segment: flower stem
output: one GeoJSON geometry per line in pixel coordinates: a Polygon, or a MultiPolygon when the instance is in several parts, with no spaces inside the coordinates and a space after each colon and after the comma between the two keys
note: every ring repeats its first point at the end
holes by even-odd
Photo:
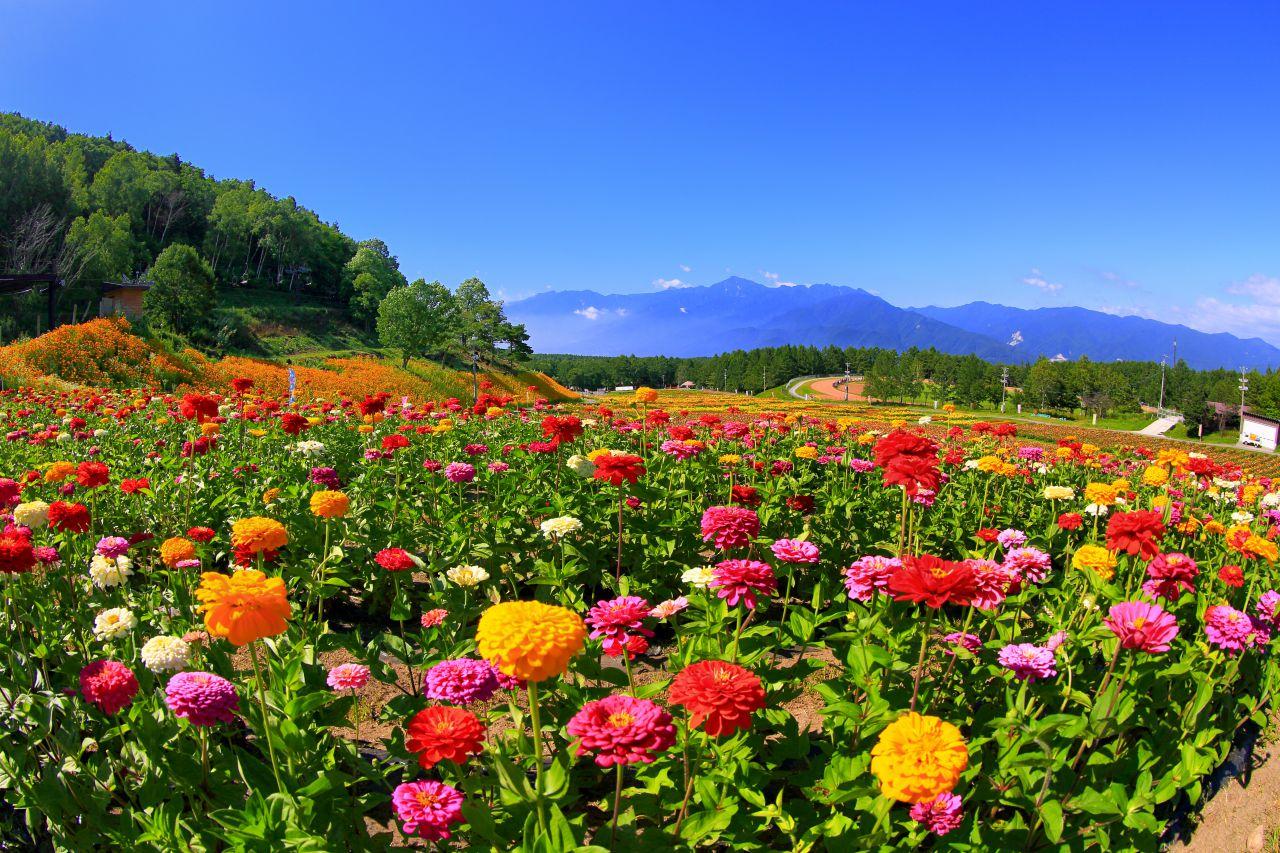
{"type": "Polygon", "coordinates": [[[530,680],[527,686],[532,733],[531,744],[535,773],[535,804],[540,832],[545,835],[547,831],[547,823],[544,811],[543,794],[544,789],[540,716],[538,701],[537,682],[530,680]]]}
{"type": "Polygon", "coordinates": [[[270,731],[270,721],[265,696],[264,682],[258,658],[257,641],[250,644],[251,655],[255,676],[262,721],[262,736],[266,740],[270,761],[279,793],[286,793],[281,781],[278,764],[270,731]]]}
{"type": "Polygon", "coordinates": [[[614,800],[611,824],[610,842],[611,851],[616,843],[616,834],[620,808],[620,804],[623,782],[623,764],[619,763],[615,765],[616,773],[614,800]]]}

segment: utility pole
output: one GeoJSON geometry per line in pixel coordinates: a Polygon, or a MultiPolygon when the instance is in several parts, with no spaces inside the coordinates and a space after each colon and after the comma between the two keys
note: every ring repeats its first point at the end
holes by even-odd
{"type": "Polygon", "coordinates": [[[1240,416],[1243,425],[1243,419],[1245,415],[1245,409],[1246,393],[1249,387],[1248,380],[1245,368],[1241,366],[1240,375],[1240,380],[1239,389],[1241,393],[1240,416]]]}
{"type": "Polygon", "coordinates": [[[725,368],[723,372],[723,376],[722,391],[727,392],[727,368],[725,368]]]}
{"type": "Polygon", "coordinates": [[[1008,366],[1002,367],[1001,380],[1002,392],[1000,406],[1001,413],[1005,412],[1005,404],[1009,373],[1008,366]]]}
{"type": "Polygon", "coordinates": [[[478,367],[479,355],[478,351],[473,350],[472,355],[473,393],[473,407],[478,401],[478,367]]]}
{"type": "Polygon", "coordinates": [[[762,369],[762,393],[768,389],[767,376],[767,366],[762,369]]]}
{"type": "Polygon", "coordinates": [[[1165,385],[1165,379],[1166,357],[1162,355],[1161,364],[1161,377],[1159,401],[1157,414],[1162,417],[1164,409],[1163,403],[1164,401],[1165,385]]]}
{"type": "Polygon", "coordinates": [[[844,389],[845,393],[844,398],[847,403],[849,399],[849,388],[851,376],[850,373],[850,365],[848,361],[845,362],[844,385],[844,389]]]}

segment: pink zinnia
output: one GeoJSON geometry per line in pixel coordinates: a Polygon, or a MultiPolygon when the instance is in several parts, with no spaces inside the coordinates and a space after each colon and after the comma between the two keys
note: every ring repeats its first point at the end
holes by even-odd
{"type": "Polygon", "coordinates": [[[813,564],[819,562],[819,548],[812,542],[790,539],[779,539],[771,545],[772,552],[779,561],[787,563],[804,564],[813,564]]]}
{"type": "Polygon", "coordinates": [[[1020,547],[1026,544],[1027,540],[1027,535],[1022,531],[1011,528],[1007,528],[997,534],[997,541],[1000,546],[1007,550],[1020,547]]]}
{"type": "Polygon", "coordinates": [[[598,602],[589,612],[585,620],[592,630],[589,636],[593,639],[604,639],[603,648],[606,655],[618,656],[627,651],[630,659],[633,650],[642,652],[647,649],[647,639],[653,636],[653,631],[643,627],[642,620],[650,615],[652,607],[645,599],[637,596],[623,596],[615,599],[598,602]],[[643,642],[634,645],[636,638],[642,638],[643,642]]]}
{"type": "Polygon", "coordinates": [[[430,841],[448,839],[452,835],[450,827],[463,822],[462,807],[464,795],[452,786],[433,780],[404,783],[397,786],[393,793],[393,802],[398,818],[403,822],[402,830],[407,835],[415,835],[430,841]]]}
{"type": "Polygon", "coordinates": [[[494,678],[497,683],[499,688],[509,690],[523,689],[527,683],[526,681],[504,673],[490,662],[486,661],[491,667],[494,678]]]}
{"type": "Polygon", "coordinates": [[[237,692],[233,684],[226,679],[208,672],[193,671],[178,673],[171,678],[165,688],[165,701],[170,710],[178,717],[186,720],[196,726],[211,726],[218,722],[230,723],[239,709],[237,692]]]}
{"type": "Polygon", "coordinates": [[[421,627],[425,628],[436,627],[442,624],[448,615],[448,611],[442,608],[438,608],[424,612],[420,619],[421,627]]]}
{"type": "Polygon", "coordinates": [[[660,449],[667,454],[681,460],[686,460],[695,456],[702,452],[704,448],[701,444],[689,444],[683,441],[674,439],[668,439],[661,444],[660,449]]]}
{"type": "Polygon", "coordinates": [[[736,606],[741,600],[748,609],[754,609],[756,605],[755,593],[770,595],[776,591],[776,578],[771,567],[765,563],[753,560],[734,559],[720,562],[712,569],[712,578],[708,586],[716,591],[719,598],[723,599],[731,606],[736,606]]]}
{"type": "Polygon", "coordinates": [[[1272,628],[1280,628],[1280,593],[1272,589],[1261,594],[1256,605],[1256,610],[1261,620],[1272,628]]]}
{"type": "Polygon", "coordinates": [[[493,667],[486,661],[467,658],[461,658],[444,661],[430,668],[425,675],[426,695],[430,698],[462,705],[489,699],[498,688],[498,683],[493,674],[493,667]]]}
{"type": "MultiPolygon", "coordinates": [[[[982,647],[982,643],[981,638],[976,635],[969,633],[953,632],[946,635],[943,639],[947,644],[959,646],[971,653],[976,654],[982,647]]],[[[946,653],[954,655],[953,651],[946,649],[946,653]]]]}
{"type": "Polygon", "coordinates": [[[849,467],[854,471],[858,473],[865,473],[874,469],[875,463],[869,460],[858,458],[854,458],[849,461],[849,467]]]}
{"type": "Polygon", "coordinates": [[[651,701],[624,695],[611,695],[603,699],[587,702],[567,725],[567,732],[578,740],[575,755],[594,754],[595,763],[602,767],[654,761],[657,754],[671,747],[675,740],[675,730],[672,717],[666,710],[651,701]]]}
{"type": "Polygon", "coordinates": [[[686,597],[682,596],[677,598],[668,600],[660,603],[651,610],[649,615],[655,618],[666,619],[677,614],[687,608],[689,603],[686,597]]]}
{"type": "Polygon", "coordinates": [[[1209,606],[1205,613],[1205,632],[1209,642],[1221,649],[1230,653],[1238,652],[1255,643],[1256,632],[1253,621],[1248,614],[1226,605],[1209,606]]]}
{"type": "Polygon", "coordinates": [[[125,555],[130,548],[130,544],[128,540],[122,537],[116,536],[111,536],[100,539],[95,548],[97,554],[114,559],[125,555]]]}
{"type": "Polygon", "coordinates": [[[1198,574],[1197,562],[1184,554],[1175,552],[1157,555],[1147,567],[1148,580],[1143,583],[1142,590],[1154,598],[1163,598],[1174,602],[1185,592],[1194,593],[1195,589],[1191,582],[1198,574]]]}
{"type": "Polygon", "coordinates": [[[844,571],[845,583],[849,598],[864,602],[869,601],[875,592],[884,590],[893,574],[903,565],[898,558],[872,555],[863,557],[856,561],[844,571]]]}
{"type": "Polygon", "coordinates": [[[712,506],[704,512],[701,519],[701,533],[704,541],[714,541],[716,549],[723,550],[746,546],[758,535],[760,528],[759,518],[755,511],[742,506],[712,506]]]}
{"type": "Polygon", "coordinates": [[[1002,565],[1016,572],[1028,582],[1038,584],[1043,582],[1052,566],[1052,561],[1048,554],[1038,549],[1030,547],[1017,547],[1010,550],[1005,554],[1002,565]]]}
{"type": "Polygon", "coordinates": [[[328,685],[335,690],[358,690],[362,688],[368,683],[370,676],[369,667],[354,663],[344,663],[330,669],[327,678],[328,685]]]}
{"type": "Polygon", "coordinates": [[[942,793],[932,800],[914,804],[909,813],[911,818],[925,825],[928,830],[938,836],[942,836],[959,827],[963,821],[962,802],[960,797],[952,793],[942,793]]]}
{"type": "Polygon", "coordinates": [[[1019,573],[1007,566],[998,564],[991,560],[979,559],[971,559],[964,562],[973,570],[977,586],[977,593],[973,599],[972,604],[982,610],[993,610],[1000,606],[1011,591],[1016,591],[1020,578],[1019,573]]]}
{"type": "Polygon", "coordinates": [[[112,715],[130,705],[139,688],[138,682],[133,672],[122,663],[112,660],[99,660],[87,664],[79,674],[80,690],[86,701],[96,705],[106,714],[112,715]]]}
{"type": "Polygon", "coordinates": [[[457,484],[469,482],[475,479],[476,472],[474,466],[468,463],[462,462],[450,462],[444,469],[444,476],[451,482],[457,484]]]}
{"type": "Polygon", "coordinates": [[[1162,653],[1169,650],[1171,642],[1178,632],[1178,627],[1174,617],[1156,605],[1138,601],[1117,603],[1111,607],[1104,623],[1118,638],[1122,648],[1137,649],[1151,653],[1162,653]]]}
{"type": "Polygon", "coordinates": [[[1001,665],[1013,672],[1018,679],[1033,682],[1039,679],[1049,678],[1057,675],[1055,654],[1049,648],[1023,643],[1006,645],[999,653],[998,660],[1001,665]]]}

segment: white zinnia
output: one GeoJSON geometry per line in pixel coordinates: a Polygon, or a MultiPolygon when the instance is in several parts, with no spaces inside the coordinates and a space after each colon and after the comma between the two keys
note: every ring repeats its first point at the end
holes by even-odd
{"type": "Polygon", "coordinates": [[[41,529],[47,526],[50,507],[49,503],[39,500],[17,504],[13,511],[14,519],[17,524],[34,530],[41,529]]]}
{"type": "Polygon", "coordinates": [[[137,624],[136,619],[132,612],[126,608],[117,607],[104,610],[96,616],[93,629],[94,635],[100,639],[107,640],[114,639],[132,630],[137,624]]]}
{"type": "Polygon", "coordinates": [[[145,666],[152,671],[157,673],[178,672],[185,668],[189,662],[190,650],[188,644],[180,638],[169,636],[158,636],[152,638],[145,643],[140,651],[140,657],[145,666]]]}
{"type": "Polygon", "coordinates": [[[706,589],[713,578],[713,571],[711,567],[707,566],[700,567],[692,567],[683,572],[681,579],[683,582],[691,585],[699,589],[706,589]]]}
{"type": "Polygon", "coordinates": [[[544,537],[553,541],[577,532],[582,529],[582,522],[571,516],[561,516],[543,521],[540,525],[540,529],[544,537]]]}
{"type": "Polygon", "coordinates": [[[488,579],[490,575],[483,567],[472,565],[450,567],[446,572],[448,579],[457,585],[463,587],[472,587],[488,579]]]}
{"type": "Polygon", "coordinates": [[[90,563],[89,572],[90,579],[95,586],[102,589],[113,588],[119,585],[127,578],[132,575],[132,561],[126,556],[114,558],[99,554],[95,554],[90,563]]]}

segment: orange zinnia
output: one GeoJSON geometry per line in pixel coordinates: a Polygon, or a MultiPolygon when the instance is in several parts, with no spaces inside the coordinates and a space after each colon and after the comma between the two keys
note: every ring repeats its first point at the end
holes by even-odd
{"type": "Polygon", "coordinates": [[[288,543],[288,534],[280,522],[264,517],[251,517],[234,522],[232,529],[232,543],[238,551],[255,554],[267,551],[277,551],[288,543]]]}
{"type": "Polygon", "coordinates": [[[313,494],[310,499],[310,510],[315,516],[328,519],[344,517],[349,510],[350,501],[347,495],[341,491],[323,490],[313,494]]]}
{"type": "Polygon", "coordinates": [[[284,581],[278,577],[269,578],[258,570],[240,570],[229,576],[214,572],[203,573],[201,583],[195,594],[202,603],[197,611],[204,614],[206,628],[210,635],[224,637],[235,646],[242,646],[259,639],[280,634],[287,630],[291,609],[287,597],[284,581]]]}
{"type": "Polygon", "coordinates": [[[196,552],[194,544],[190,541],[181,537],[173,537],[166,540],[160,547],[160,554],[163,564],[170,568],[175,568],[180,561],[196,558],[196,552]]]}

